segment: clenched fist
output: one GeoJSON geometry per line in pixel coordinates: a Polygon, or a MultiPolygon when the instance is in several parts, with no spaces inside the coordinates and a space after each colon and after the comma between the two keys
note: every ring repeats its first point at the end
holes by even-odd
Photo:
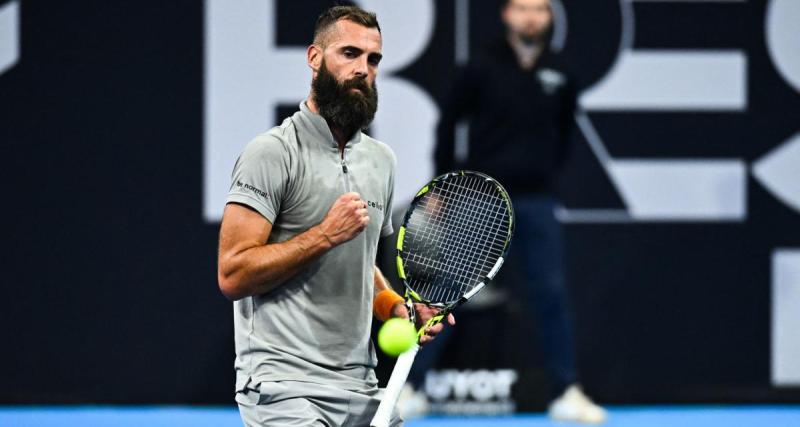
{"type": "Polygon", "coordinates": [[[337,199],[327,213],[325,218],[319,226],[328,241],[335,246],[348,241],[354,238],[366,228],[369,222],[369,218],[366,204],[361,198],[359,194],[354,192],[350,192],[344,194],[337,199]]]}

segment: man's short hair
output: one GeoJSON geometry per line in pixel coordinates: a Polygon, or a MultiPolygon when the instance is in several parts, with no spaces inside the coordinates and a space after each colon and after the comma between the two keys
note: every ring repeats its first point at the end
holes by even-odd
{"type": "Polygon", "coordinates": [[[318,16],[315,28],[313,43],[324,46],[326,37],[330,30],[337,21],[344,19],[358,24],[368,28],[375,28],[380,32],[380,27],[375,13],[366,11],[356,6],[335,6],[328,9],[318,16]]]}
{"type": "MultiPolygon", "coordinates": [[[[509,5],[511,2],[511,0],[498,0],[501,10],[502,9],[509,5]]],[[[549,5],[552,12],[552,1],[548,2],[550,3],[549,5]]]]}

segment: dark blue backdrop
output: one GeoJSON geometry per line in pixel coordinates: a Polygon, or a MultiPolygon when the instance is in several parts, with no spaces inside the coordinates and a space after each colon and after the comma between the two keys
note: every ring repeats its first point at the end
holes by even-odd
{"type": "MultiPolygon", "coordinates": [[[[144,402],[173,403],[231,403],[233,394],[232,307],[216,287],[217,224],[202,219],[203,173],[204,19],[201,1],[77,2],[21,2],[20,7],[20,59],[0,77],[0,143],[3,151],[0,174],[3,191],[3,297],[0,303],[0,403],[144,402]]],[[[569,274],[575,310],[579,359],[584,384],[599,401],[624,402],[683,401],[800,401],[799,389],[771,385],[771,257],[775,248],[800,246],[800,212],[777,199],[752,177],[747,178],[746,218],[732,221],[610,221],[568,223],[569,274]]],[[[747,54],[747,107],[742,111],[606,111],[589,113],[611,156],[646,158],[740,158],[749,164],[800,130],[800,94],[781,78],[767,53],[764,24],[767,2],[634,2],[637,49],[737,49],[747,54]]],[[[586,87],[598,81],[613,64],[622,17],[617,2],[565,2],[573,31],[565,44],[586,87]]],[[[569,208],[621,209],[625,205],[581,134],[562,187],[569,208]]],[[[434,40],[420,58],[400,72],[439,100],[455,64],[452,54],[455,2],[437,1],[434,40]]],[[[279,45],[302,46],[309,40],[315,16],[329,2],[280,0],[276,25],[279,45]]],[[[535,361],[514,353],[514,342],[525,332],[521,322],[510,322],[502,336],[510,350],[499,359],[480,362],[493,367],[521,367],[525,380],[517,386],[533,395],[542,390],[535,361]]],[[[494,3],[470,2],[470,46],[474,49],[501,31],[494,3]]],[[[480,349],[481,340],[453,343],[460,348],[480,349]]],[[[452,356],[444,363],[465,368],[471,362],[452,356]]]]}

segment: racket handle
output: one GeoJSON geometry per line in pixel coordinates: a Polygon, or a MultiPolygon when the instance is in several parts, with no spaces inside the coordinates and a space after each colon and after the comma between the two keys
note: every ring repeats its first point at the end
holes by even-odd
{"type": "Polygon", "coordinates": [[[419,350],[419,345],[415,344],[412,348],[403,353],[398,357],[380,404],[370,424],[371,427],[388,427],[391,420],[391,416],[400,394],[404,386],[415,358],[419,350]]]}

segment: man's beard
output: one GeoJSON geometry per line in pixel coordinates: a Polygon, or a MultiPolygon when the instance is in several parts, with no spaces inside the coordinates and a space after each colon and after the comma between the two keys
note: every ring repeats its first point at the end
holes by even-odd
{"type": "Polygon", "coordinates": [[[312,81],[313,99],[321,115],[331,125],[340,129],[345,137],[350,138],[356,132],[366,128],[373,120],[377,107],[378,100],[377,89],[375,83],[370,87],[364,78],[355,78],[339,83],[328,69],[323,61],[316,78],[312,81]],[[356,89],[361,91],[352,91],[356,89]]]}
{"type": "Polygon", "coordinates": [[[525,45],[534,45],[547,43],[550,39],[553,26],[551,22],[550,24],[543,28],[538,30],[524,31],[517,34],[518,39],[525,45]]]}

